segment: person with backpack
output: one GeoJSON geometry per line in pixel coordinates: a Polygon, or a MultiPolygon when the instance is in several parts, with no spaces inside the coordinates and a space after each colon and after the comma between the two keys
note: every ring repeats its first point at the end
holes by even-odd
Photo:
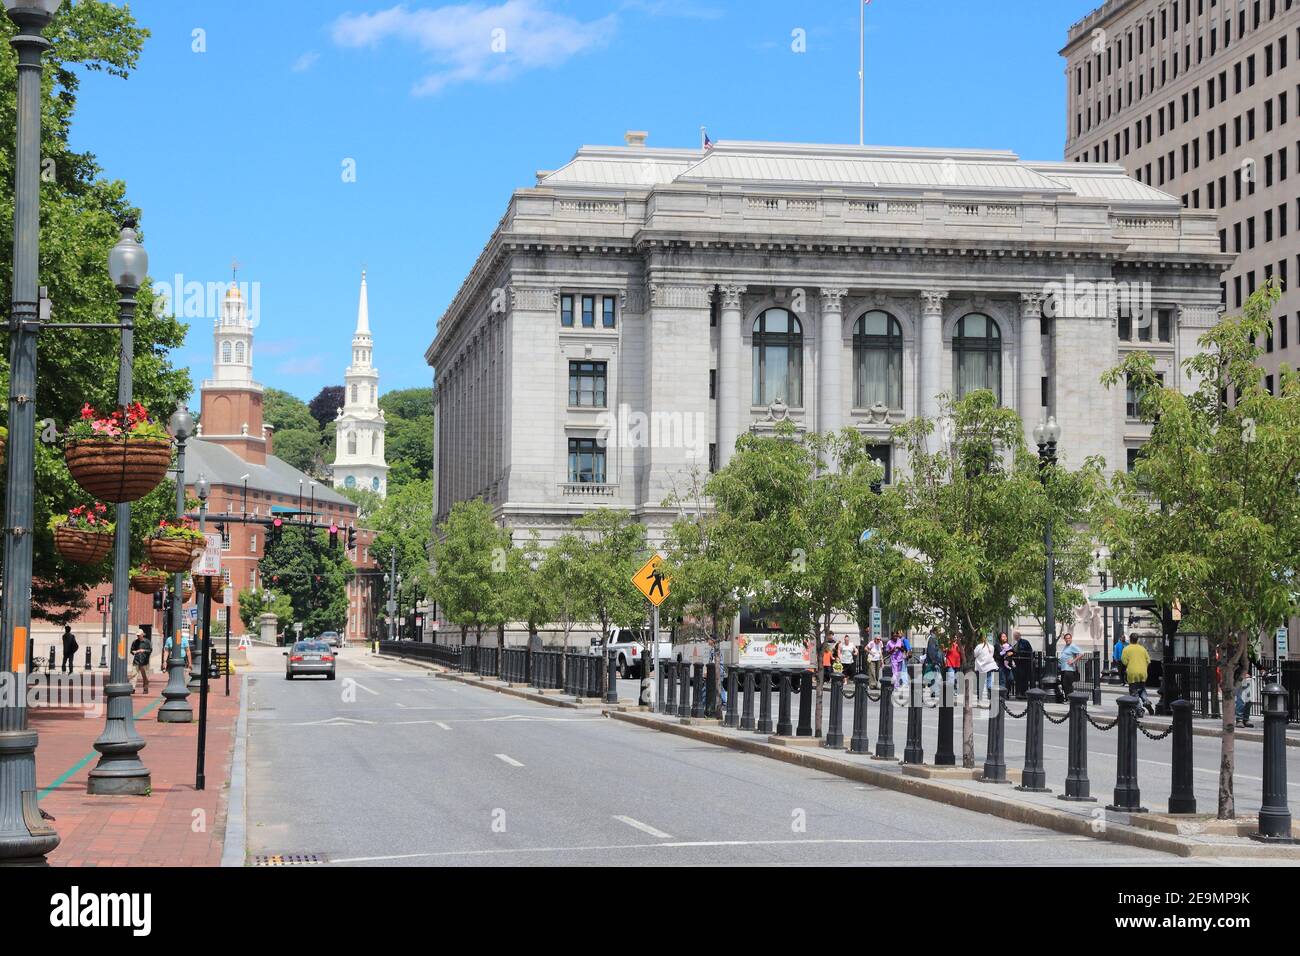
{"type": "Polygon", "coordinates": [[[151,641],[142,629],[131,645],[133,676],[138,676],[141,680],[143,692],[149,694],[149,676],[148,669],[152,648],[151,641]]]}

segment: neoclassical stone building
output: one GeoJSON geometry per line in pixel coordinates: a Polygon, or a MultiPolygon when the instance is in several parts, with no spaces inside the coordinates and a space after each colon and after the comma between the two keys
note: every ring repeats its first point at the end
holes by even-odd
{"type": "Polygon", "coordinates": [[[1060,452],[1067,465],[1101,454],[1111,470],[1124,467],[1146,437],[1130,394],[1102,388],[1098,377],[1129,349],[1149,349],[1168,379],[1217,319],[1220,274],[1230,257],[1220,254],[1214,213],[1182,209],[1179,200],[1130,178],[1118,166],[1026,162],[1007,152],[719,141],[706,151],[648,148],[643,134],[630,133],[623,147],[583,147],[568,164],[513,193],[504,216],[441,321],[425,356],[435,371],[437,521],[459,500],[484,496],[508,525],[552,535],[580,512],[595,506],[627,508],[658,530],[671,518],[662,501],[693,471],[726,464],[739,434],[789,417],[801,431],[856,428],[872,438],[891,473],[907,464],[890,446],[890,427],[915,415],[935,415],[939,396],[988,386],[1031,427],[1050,413],[1064,428],[1060,452]]]}

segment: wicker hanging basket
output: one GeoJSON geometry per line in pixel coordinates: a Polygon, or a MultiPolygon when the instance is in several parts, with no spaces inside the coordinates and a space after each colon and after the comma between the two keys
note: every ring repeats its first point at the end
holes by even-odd
{"type": "Polygon", "coordinates": [[[165,587],[167,580],[167,574],[162,570],[151,572],[141,572],[132,577],[130,583],[131,588],[140,593],[150,594],[158,592],[165,587]]]}
{"type": "Polygon", "coordinates": [[[192,578],[196,589],[199,594],[210,594],[213,602],[219,604],[223,603],[224,593],[224,581],[220,576],[196,575],[192,578]]]}
{"type": "Polygon", "coordinates": [[[182,597],[183,601],[187,601],[193,597],[194,593],[194,585],[192,579],[185,577],[182,582],[182,597]]]}
{"type": "Polygon", "coordinates": [[[203,550],[203,544],[177,538],[150,538],[146,545],[150,563],[156,567],[168,572],[175,573],[189,570],[194,560],[203,550]]]}
{"type": "Polygon", "coordinates": [[[127,437],[112,439],[75,439],[67,442],[64,449],[66,463],[75,481],[86,491],[100,500],[117,503],[136,501],[149,493],[164,479],[171,462],[171,442],[158,439],[127,437]]]}
{"type": "Polygon", "coordinates": [[[98,563],[108,556],[112,548],[114,537],[113,532],[93,532],[63,527],[59,527],[54,530],[54,537],[56,549],[63,558],[76,563],[88,565],[98,563]]]}

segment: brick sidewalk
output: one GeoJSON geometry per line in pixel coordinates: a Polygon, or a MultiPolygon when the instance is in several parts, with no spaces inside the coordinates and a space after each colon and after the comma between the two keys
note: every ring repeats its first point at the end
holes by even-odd
{"type": "Polygon", "coordinates": [[[150,681],[151,694],[146,696],[137,688],[133,703],[136,730],[147,742],[140,759],[151,772],[152,791],[149,796],[87,796],[87,775],[100,758],[92,745],[104,727],[102,708],[90,718],[78,707],[28,707],[31,727],[40,733],[35,771],[41,808],[56,818],[53,824],[62,841],[48,859],[53,866],[219,866],[226,826],[227,794],[242,678],[233,674],[230,697],[224,697],[224,679],[213,680],[209,685],[205,791],[194,789],[198,725],[198,693],[192,692],[189,699],[196,719],[190,724],[159,723],[156,717],[166,679],[160,675],[150,681]]]}

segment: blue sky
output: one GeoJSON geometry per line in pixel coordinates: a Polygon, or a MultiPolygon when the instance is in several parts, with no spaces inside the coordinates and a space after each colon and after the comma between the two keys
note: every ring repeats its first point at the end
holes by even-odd
{"type": "MultiPolygon", "coordinates": [[[[367,268],[372,329],[382,390],[430,384],[423,356],[441,314],[499,219],[512,189],[532,184],[535,170],[557,168],[583,143],[619,144],[626,129],[648,130],[650,146],[697,146],[701,124],[713,138],[852,143],[857,139],[858,8],[854,0],[497,0],[459,4],[409,0],[134,0],[130,9],[151,34],[135,74],[127,82],[98,73],[84,77],[73,145],[95,152],[108,175],[126,179],[132,200],[140,205],[154,280],[228,281],[232,257],[241,263],[240,278],[261,286],[255,374],[260,381],[310,399],[323,385],[341,383],[354,324],[360,270],[367,268]]],[[[1061,159],[1064,136],[1063,46],[1067,28],[1097,5],[1092,0],[873,0],[868,8],[866,141],[871,144],[1008,148],[1029,159],[1061,159]]],[[[210,321],[199,317],[178,357],[198,383],[211,369],[210,321]]]]}

